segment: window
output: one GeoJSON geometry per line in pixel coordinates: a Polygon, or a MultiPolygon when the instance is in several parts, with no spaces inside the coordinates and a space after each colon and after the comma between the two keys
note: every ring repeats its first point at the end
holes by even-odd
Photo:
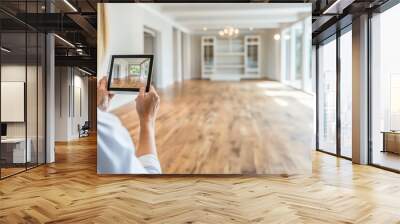
{"type": "Polygon", "coordinates": [[[290,82],[291,80],[291,71],[290,67],[291,63],[291,45],[290,30],[287,30],[283,32],[283,37],[284,51],[284,55],[285,67],[284,65],[285,76],[284,78],[285,82],[290,82]]]}
{"type": "Polygon", "coordinates": [[[381,13],[376,15],[371,19],[372,27],[372,53],[371,96],[371,123],[372,151],[370,155],[373,164],[397,170],[400,170],[400,77],[400,64],[398,52],[400,52],[400,33],[393,27],[397,27],[400,20],[400,6],[399,4],[381,13]]]}
{"type": "Polygon", "coordinates": [[[340,40],[340,116],[341,126],[340,124],[341,132],[341,145],[340,150],[342,156],[350,158],[352,157],[352,34],[351,30],[341,35],[340,40]]]}
{"type": "Polygon", "coordinates": [[[312,46],[311,25],[311,17],[307,17],[302,20],[289,27],[284,29],[281,34],[282,38],[281,58],[282,62],[282,79],[284,83],[294,88],[299,89],[312,94],[316,94],[313,90],[315,79],[312,75],[311,68],[311,50],[312,46]]]}
{"type": "Polygon", "coordinates": [[[303,31],[303,23],[301,23],[294,29],[295,31],[295,79],[297,80],[301,80],[303,75],[303,53],[304,55],[303,46],[303,39],[304,35],[303,31]]]}
{"type": "Polygon", "coordinates": [[[319,129],[318,137],[319,149],[328,152],[332,153],[336,153],[336,84],[336,40],[334,39],[327,43],[319,46],[318,52],[318,57],[319,69],[318,73],[319,77],[318,85],[318,117],[319,121],[318,123],[319,129]]]}

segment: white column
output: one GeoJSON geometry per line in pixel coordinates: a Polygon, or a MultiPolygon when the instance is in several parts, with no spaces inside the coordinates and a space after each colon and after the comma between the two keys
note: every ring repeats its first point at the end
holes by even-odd
{"type": "Polygon", "coordinates": [[[368,51],[368,42],[367,38],[368,32],[368,15],[362,15],[354,20],[352,26],[352,71],[353,75],[352,84],[352,93],[353,97],[352,102],[352,159],[354,163],[363,164],[368,164],[368,65],[367,61],[368,51]]]}
{"type": "Polygon", "coordinates": [[[51,163],[55,161],[55,146],[54,142],[55,130],[55,55],[54,50],[55,52],[54,35],[52,34],[47,34],[46,39],[46,59],[47,63],[46,72],[46,147],[46,163],[51,163]]]}
{"type": "Polygon", "coordinates": [[[183,36],[183,78],[184,80],[188,80],[191,79],[191,35],[186,33],[184,33],[183,36]]]}

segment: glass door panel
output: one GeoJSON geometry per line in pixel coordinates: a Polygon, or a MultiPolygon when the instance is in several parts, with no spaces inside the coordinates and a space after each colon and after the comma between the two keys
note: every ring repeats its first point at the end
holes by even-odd
{"type": "Polygon", "coordinates": [[[250,69],[257,69],[258,67],[258,45],[248,45],[247,48],[247,67],[250,69]]]}
{"type": "Polygon", "coordinates": [[[210,45],[206,45],[205,47],[204,45],[204,64],[207,66],[213,66],[214,64],[214,46],[210,45]]]}
{"type": "Polygon", "coordinates": [[[291,71],[290,67],[291,63],[291,47],[290,32],[288,31],[284,32],[283,31],[284,45],[284,57],[286,66],[284,67],[285,73],[284,72],[285,76],[284,79],[286,83],[290,82],[291,80],[291,71]]]}
{"type": "Polygon", "coordinates": [[[26,170],[26,162],[30,157],[30,151],[27,151],[26,130],[26,106],[25,102],[26,92],[26,49],[26,32],[15,32],[13,33],[1,33],[1,95],[1,120],[3,132],[1,142],[1,172],[2,178],[26,170]]]}
{"type": "Polygon", "coordinates": [[[294,30],[295,36],[295,79],[296,85],[300,85],[303,75],[303,57],[304,59],[303,52],[304,54],[303,45],[303,32],[304,32],[303,28],[303,24],[299,24],[294,30]]]}

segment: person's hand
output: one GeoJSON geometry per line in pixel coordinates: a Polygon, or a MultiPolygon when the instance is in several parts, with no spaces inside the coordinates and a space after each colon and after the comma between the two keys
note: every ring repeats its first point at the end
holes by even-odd
{"type": "Polygon", "coordinates": [[[105,111],[107,110],[110,101],[114,95],[107,91],[107,79],[108,78],[104,77],[98,82],[97,91],[97,106],[100,110],[105,111]]]}
{"type": "Polygon", "coordinates": [[[160,99],[157,93],[153,87],[154,86],[150,86],[150,91],[146,93],[143,86],[140,90],[139,94],[136,99],[136,109],[139,116],[140,121],[141,125],[154,124],[159,107],[160,101],[160,99]]]}
{"type": "Polygon", "coordinates": [[[139,143],[138,147],[136,151],[136,156],[138,157],[149,154],[153,154],[157,156],[156,142],[155,137],[155,123],[156,117],[159,107],[160,99],[154,88],[151,85],[149,93],[145,93],[144,87],[140,88],[140,92],[136,99],[136,108],[140,121],[140,128],[139,143]]]}

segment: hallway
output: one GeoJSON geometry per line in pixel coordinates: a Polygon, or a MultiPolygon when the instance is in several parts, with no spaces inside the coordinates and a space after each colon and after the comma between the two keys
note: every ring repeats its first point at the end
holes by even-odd
{"type": "MultiPolygon", "coordinates": [[[[164,173],[171,174],[189,174],[193,173],[210,174],[297,174],[310,170],[313,129],[313,96],[272,81],[211,82],[204,80],[191,80],[173,86],[160,92],[161,102],[157,123],[156,137],[160,162],[164,173]]],[[[128,124],[128,128],[137,145],[139,132],[135,104],[133,103],[113,111],[121,118],[123,124],[128,124]]]]}

